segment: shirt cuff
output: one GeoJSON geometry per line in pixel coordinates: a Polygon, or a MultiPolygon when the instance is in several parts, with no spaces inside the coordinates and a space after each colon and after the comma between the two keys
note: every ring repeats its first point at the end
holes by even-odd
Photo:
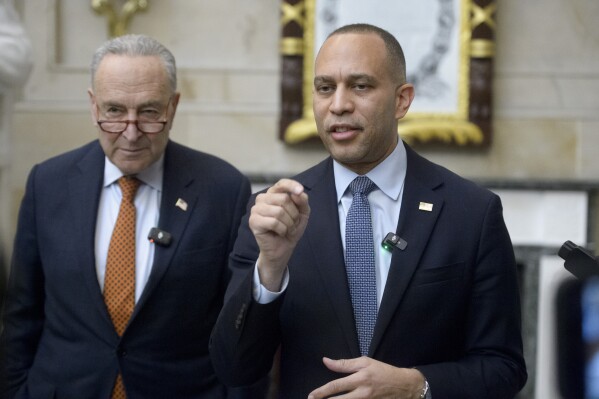
{"type": "Polygon", "coordinates": [[[288,269],[286,269],[283,278],[280,291],[276,292],[272,292],[267,289],[261,284],[258,269],[258,265],[257,262],[254,268],[253,279],[253,299],[260,304],[267,304],[272,302],[278,298],[286,289],[289,281],[289,276],[288,269]]]}

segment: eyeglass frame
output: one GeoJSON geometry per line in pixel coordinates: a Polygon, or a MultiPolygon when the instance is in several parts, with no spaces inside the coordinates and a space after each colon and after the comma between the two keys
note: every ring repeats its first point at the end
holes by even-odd
{"type": "MultiPolygon", "coordinates": [[[[101,130],[106,133],[111,134],[119,135],[126,131],[129,125],[130,124],[134,124],[139,132],[146,134],[152,135],[159,134],[163,132],[168,122],[168,113],[170,105],[172,100],[172,96],[170,96],[165,109],[164,121],[146,122],[141,123],[147,123],[162,124],[162,129],[156,132],[148,132],[141,130],[139,126],[140,120],[113,120],[115,121],[107,120],[96,120],[96,123],[101,130]],[[125,123],[124,129],[118,132],[109,131],[105,130],[102,126],[103,123],[125,123]]],[[[96,108],[98,116],[100,115],[100,110],[98,104],[96,103],[96,108]]]]}

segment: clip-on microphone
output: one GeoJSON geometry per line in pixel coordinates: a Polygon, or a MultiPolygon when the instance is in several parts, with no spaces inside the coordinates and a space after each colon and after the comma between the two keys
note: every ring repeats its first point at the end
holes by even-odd
{"type": "Polygon", "coordinates": [[[162,246],[167,247],[170,245],[173,236],[169,233],[156,227],[152,227],[148,235],[148,240],[152,243],[162,246]]]}
{"type": "Polygon", "coordinates": [[[393,248],[397,248],[403,251],[407,246],[407,241],[406,241],[394,233],[390,231],[383,240],[381,244],[384,249],[392,253],[393,248]]]}

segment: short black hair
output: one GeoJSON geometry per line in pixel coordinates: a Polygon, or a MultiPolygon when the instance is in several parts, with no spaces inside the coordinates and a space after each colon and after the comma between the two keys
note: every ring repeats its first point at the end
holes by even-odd
{"type": "Polygon", "coordinates": [[[376,35],[382,39],[385,45],[387,52],[390,72],[392,76],[395,76],[401,84],[406,83],[406,64],[403,50],[397,39],[389,32],[379,27],[370,24],[362,23],[357,23],[353,24],[349,24],[338,28],[328,35],[327,39],[335,35],[341,34],[352,33],[364,34],[371,33],[376,35]]]}

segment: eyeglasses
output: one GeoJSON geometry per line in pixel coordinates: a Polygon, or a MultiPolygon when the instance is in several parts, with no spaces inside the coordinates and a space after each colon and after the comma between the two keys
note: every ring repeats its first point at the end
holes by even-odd
{"type": "Polygon", "coordinates": [[[163,121],[147,120],[142,118],[137,120],[98,120],[97,123],[101,130],[108,133],[119,134],[123,133],[127,128],[129,124],[134,124],[141,133],[148,134],[157,134],[162,132],[168,122],[168,111],[171,101],[170,97],[166,107],[164,119],[163,121]]]}

